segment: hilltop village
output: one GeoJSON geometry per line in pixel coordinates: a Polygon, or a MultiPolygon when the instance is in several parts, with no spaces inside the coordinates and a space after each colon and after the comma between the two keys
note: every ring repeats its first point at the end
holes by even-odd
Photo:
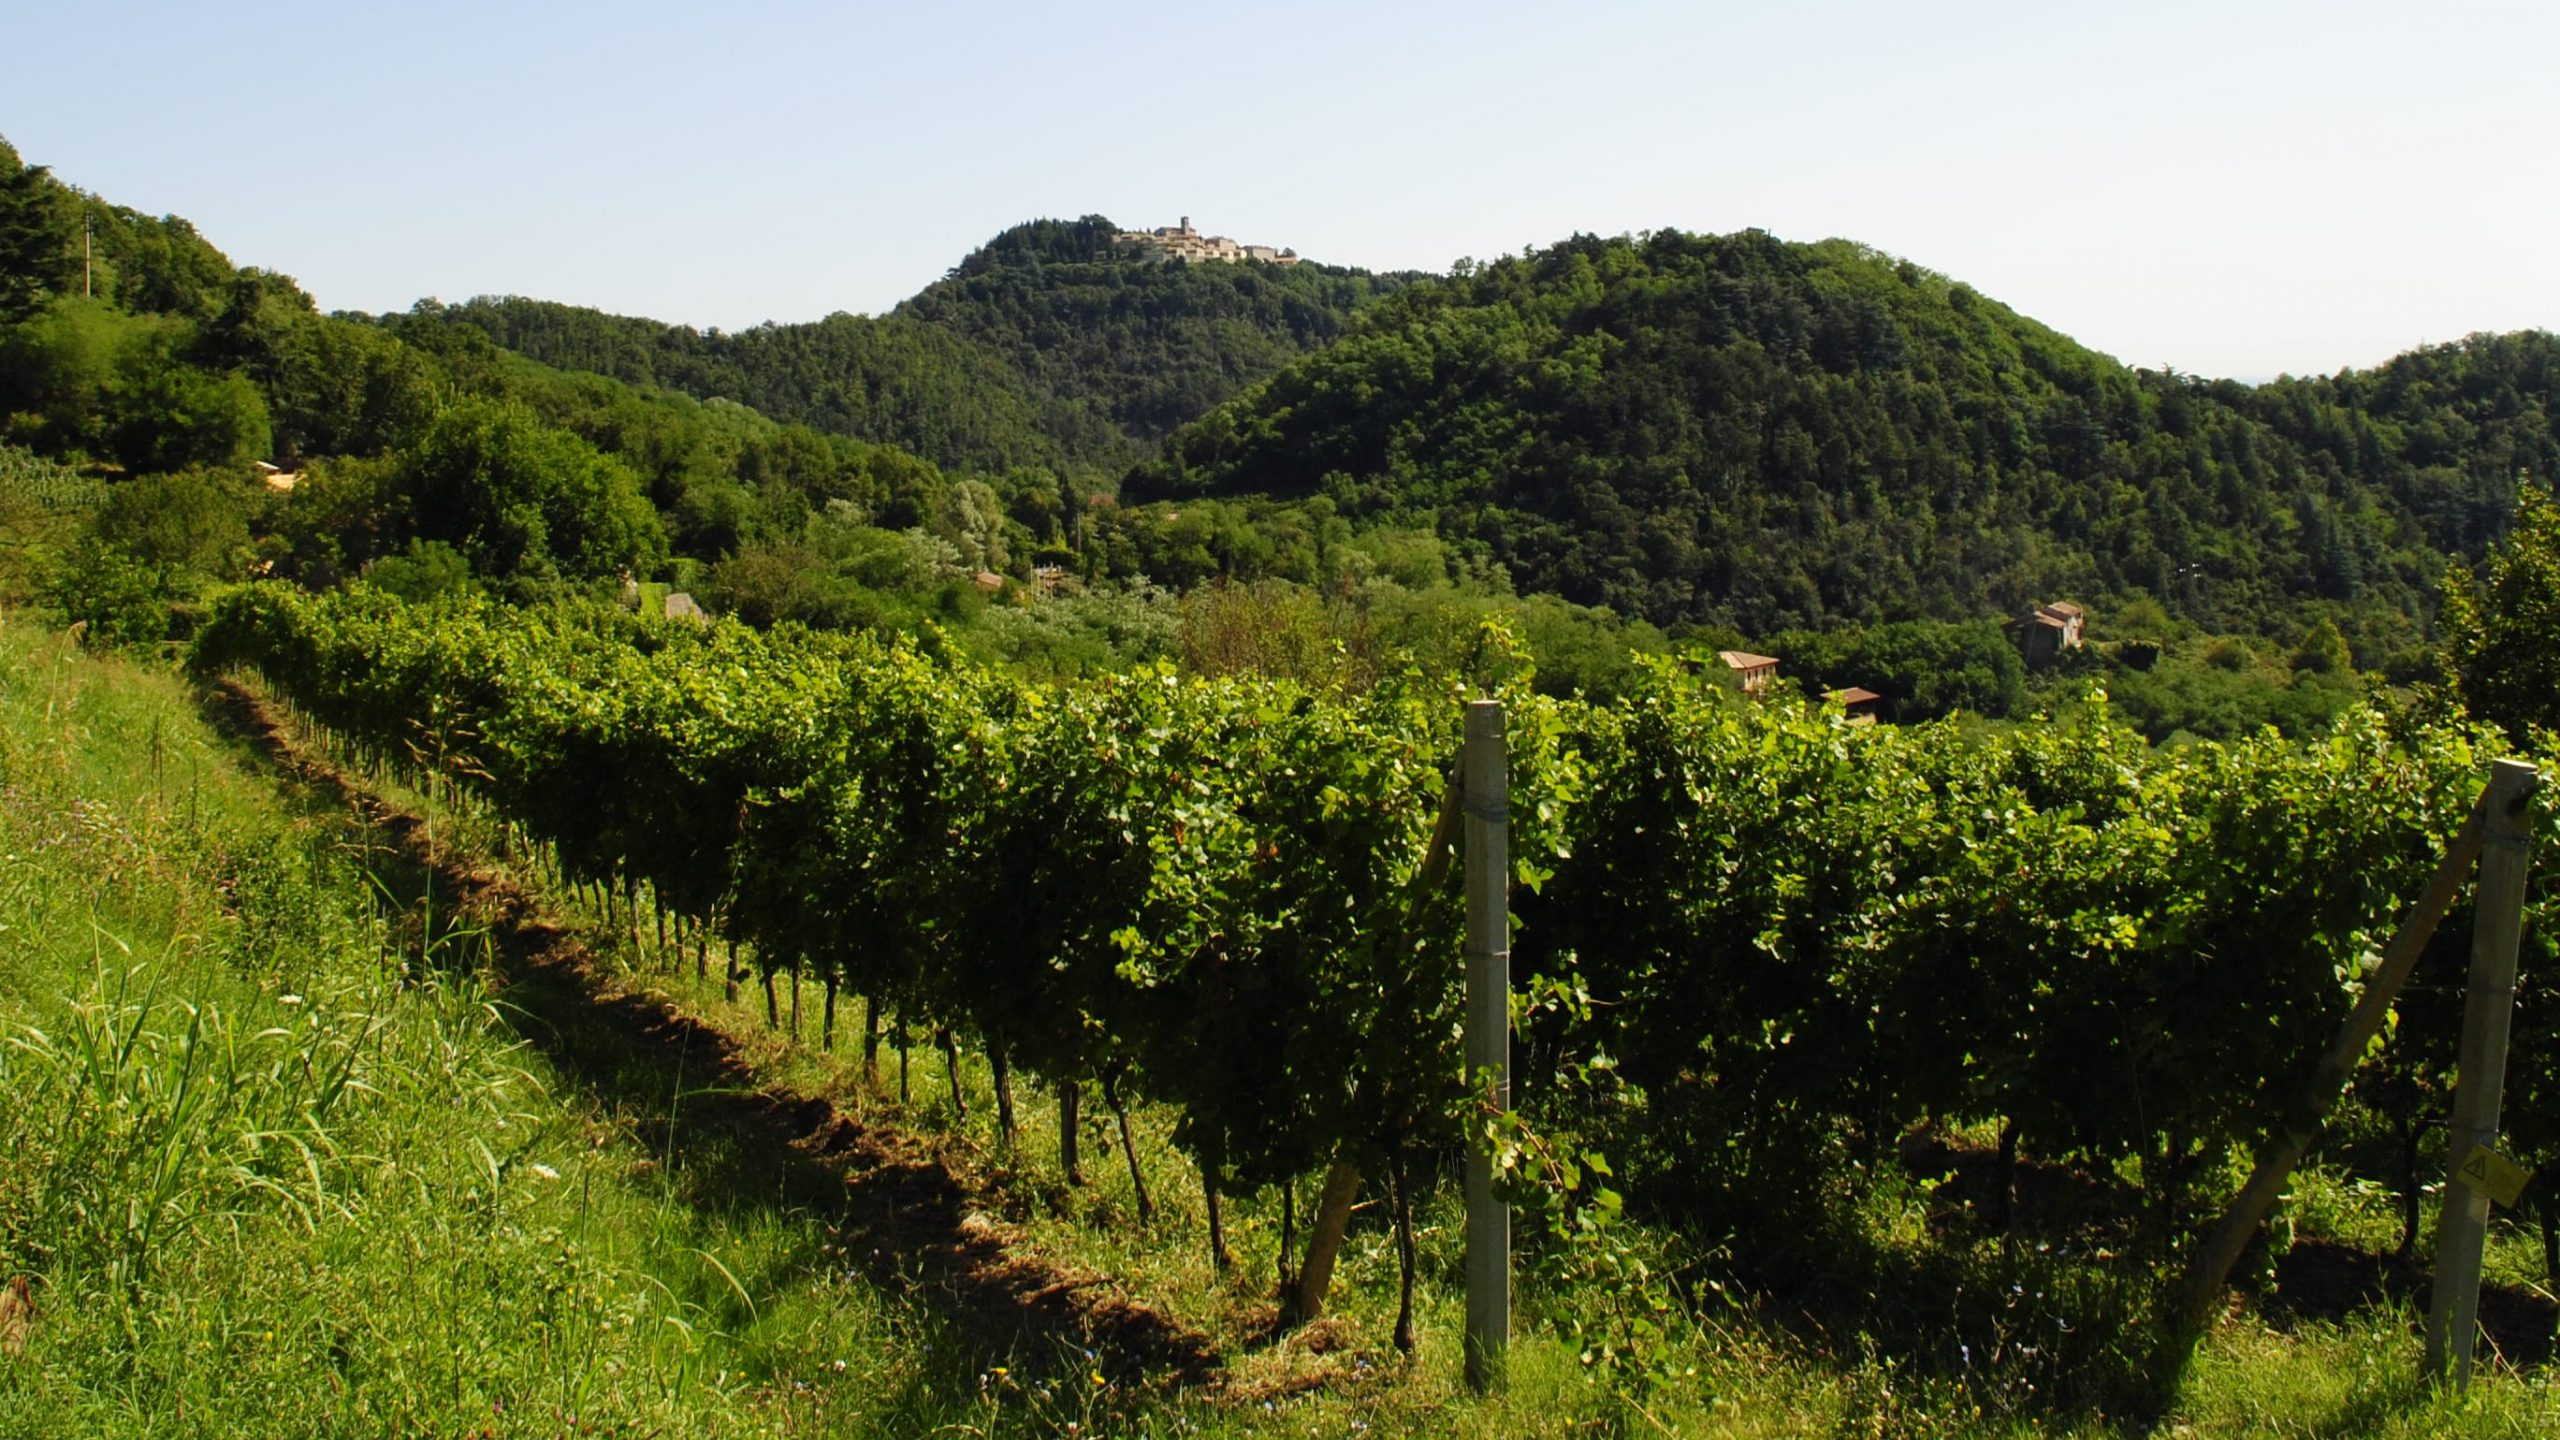
{"type": "Polygon", "coordinates": [[[1119,245],[1144,251],[1164,260],[1194,263],[1205,261],[1262,261],[1292,267],[1300,261],[1294,249],[1240,243],[1226,236],[1204,236],[1194,228],[1190,217],[1182,216],[1177,227],[1161,227],[1148,231],[1121,231],[1114,238],[1119,245]]]}

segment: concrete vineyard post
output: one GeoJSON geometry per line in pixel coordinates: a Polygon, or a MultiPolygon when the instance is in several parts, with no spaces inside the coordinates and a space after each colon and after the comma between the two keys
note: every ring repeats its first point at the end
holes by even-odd
{"type": "Polygon", "coordinates": [[[2512,759],[2496,763],[2484,802],[2485,830],[2476,896],[2474,942],[2449,1141],[2449,1175],[2444,1190],[2435,1257],[2435,1285],[2427,1335],[2427,1375],[2467,1387],[2475,1348],[2479,1283],[2491,1197],[2461,1174],[2473,1147],[2496,1145],[2530,855],[2529,799],[2538,779],[2535,766],[2512,759]]]}
{"type": "MultiPolygon", "coordinates": [[[[1472,1093],[1497,1112],[1509,1109],[1509,982],[1507,769],[1503,707],[1500,701],[1479,700],[1467,708],[1462,769],[1466,907],[1465,1062],[1472,1093]]],[[[1472,1388],[1483,1392],[1500,1385],[1510,1330],[1510,1212],[1494,1195],[1493,1157],[1481,1138],[1470,1141],[1465,1168],[1466,1379],[1472,1388]]]]}

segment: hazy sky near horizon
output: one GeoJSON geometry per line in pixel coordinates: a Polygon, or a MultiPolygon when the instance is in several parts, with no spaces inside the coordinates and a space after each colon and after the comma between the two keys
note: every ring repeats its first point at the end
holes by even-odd
{"type": "Polygon", "coordinates": [[[328,309],[401,310],[419,298],[515,293],[727,329],[893,307],[1012,222],[1100,212],[1131,228],[1177,221],[1336,264],[1437,270],[1586,232],[1765,229],[1792,240],[1844,235],[1951,275],[2127,363],[2244,378],[2331,371],[2479,330],[2560,328],[2560,188],[2553,185],[2560,5],[2452,0],[1836,3],[1062,5],[1058,4],[215,4],[12,5],[0,67],[0,131],[31,161],[112,202],[187,217],[236,261],[291,273],[328,309]]]}

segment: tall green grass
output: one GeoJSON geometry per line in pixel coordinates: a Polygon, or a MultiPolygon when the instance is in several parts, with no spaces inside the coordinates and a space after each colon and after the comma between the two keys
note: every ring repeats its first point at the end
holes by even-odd
{"type": "Polygon", "coordinates": [[[0,1356],[0,1433],[15,1435],[672,1434],[903,1433],[975,1414],[963,1345],[937,1345],[930,1315],[846,1278],[819,1218],[745,1197],[709,1205],[634,1136],[644,1117],[614,1113],[565,1090],[470,965],[403,963],[342,819],[293,812],[205,728],[175,681],[10,625],[0,628],[0,1229],[0,1274],[31,1277],[36,1310],[19,1354],[0,1356]]]}

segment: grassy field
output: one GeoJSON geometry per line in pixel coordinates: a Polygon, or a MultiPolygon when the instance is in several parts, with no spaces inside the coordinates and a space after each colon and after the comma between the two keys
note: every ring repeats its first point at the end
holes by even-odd
{"type": "MultiPolygon", "coordinates": [[[[1774,1302],[1705,1302],[1670,1327],[1657,1385],[1595,1384],[1552,1328],[1528,1328],[1505,1396],[1478,1401],[1457,1386],[1456,1216],[1445,1201],[1422,1217],[1421,1350],[1409,1359],[1390,1347],[1396,1268],[1383,1225],[1356,1227],[1333,1318],[1309,1335],[1266,1339],[1279,1217],[1269,1195],[1230,1202],[1231,1272],[1210,1266],[1198,1182],[1167,1142],[1163,1116],[1138,1116],[1139,1153],[1160,1213],[1141,1226],[1126,1169],[1095,1130],[1079,1188],[1057,1171],[1054,1105],[1025,1089],[1021,1144],[998,1145],[984,1070],[964,1056],[959,1114],[936,1051],[918,1046],[904,1106],[890,1055],[877,1092],[859,1076],[859,1012],[842,1015],[836,1054],[770,1032],[752,986],[740,1005],[642,945],[598,943],[597,970],[622,999],[699,1018],[738,1067],[633,1049],[590,995],[511,970],[491,922],[448,914],[371,818],[266,766],[177,678],[152,666],[91,657],[31,624],[0,621],[0,1182],[0,1283],[24,1276],[27,1305],[0,1297],[0,1435],[1994,1435],[2026,1433],[2359,1436],[2560,1434],[2560,1400],[2543,1369],[2499,1375],[2458,1399],[2417,1386],[2414,1316],[2386,1305],[2281,1321],[2245,1314],[2222,1325],[2140,1428],[2112,1415],[2097,1373],[2138,1370],[2146,1348],[2122,1266],[1951,1240],[1928,1224],[1925,1186],[1875,1183],[1854,1198],[1872,1243],[1774,1302]],[[912,1132],[1010,1254],[1091,1279],[1212,1344],[1228,1361],[1212,1384],[1175,1386],[1034,1320],[1000,1324],[936,1270],[878,1250],[879,1229],[738,1110],[778,1094],[822,1097],[882,1133],[912,1132]]],[[[2381,1231],[2381,1202],[2340,1189],[2300,1208],[2343,1232],[2381,1231]]],[[[1593,1293],[1531,1297],[1542,1315],[1609,1303],[1593,1293]]],[[[2532,1277],[2530,1246],[2505,1240],[2498,1273],[2532,1277]]],[[[447,837],[481,844],[465,817],[443,816],[447,837]]]]}

